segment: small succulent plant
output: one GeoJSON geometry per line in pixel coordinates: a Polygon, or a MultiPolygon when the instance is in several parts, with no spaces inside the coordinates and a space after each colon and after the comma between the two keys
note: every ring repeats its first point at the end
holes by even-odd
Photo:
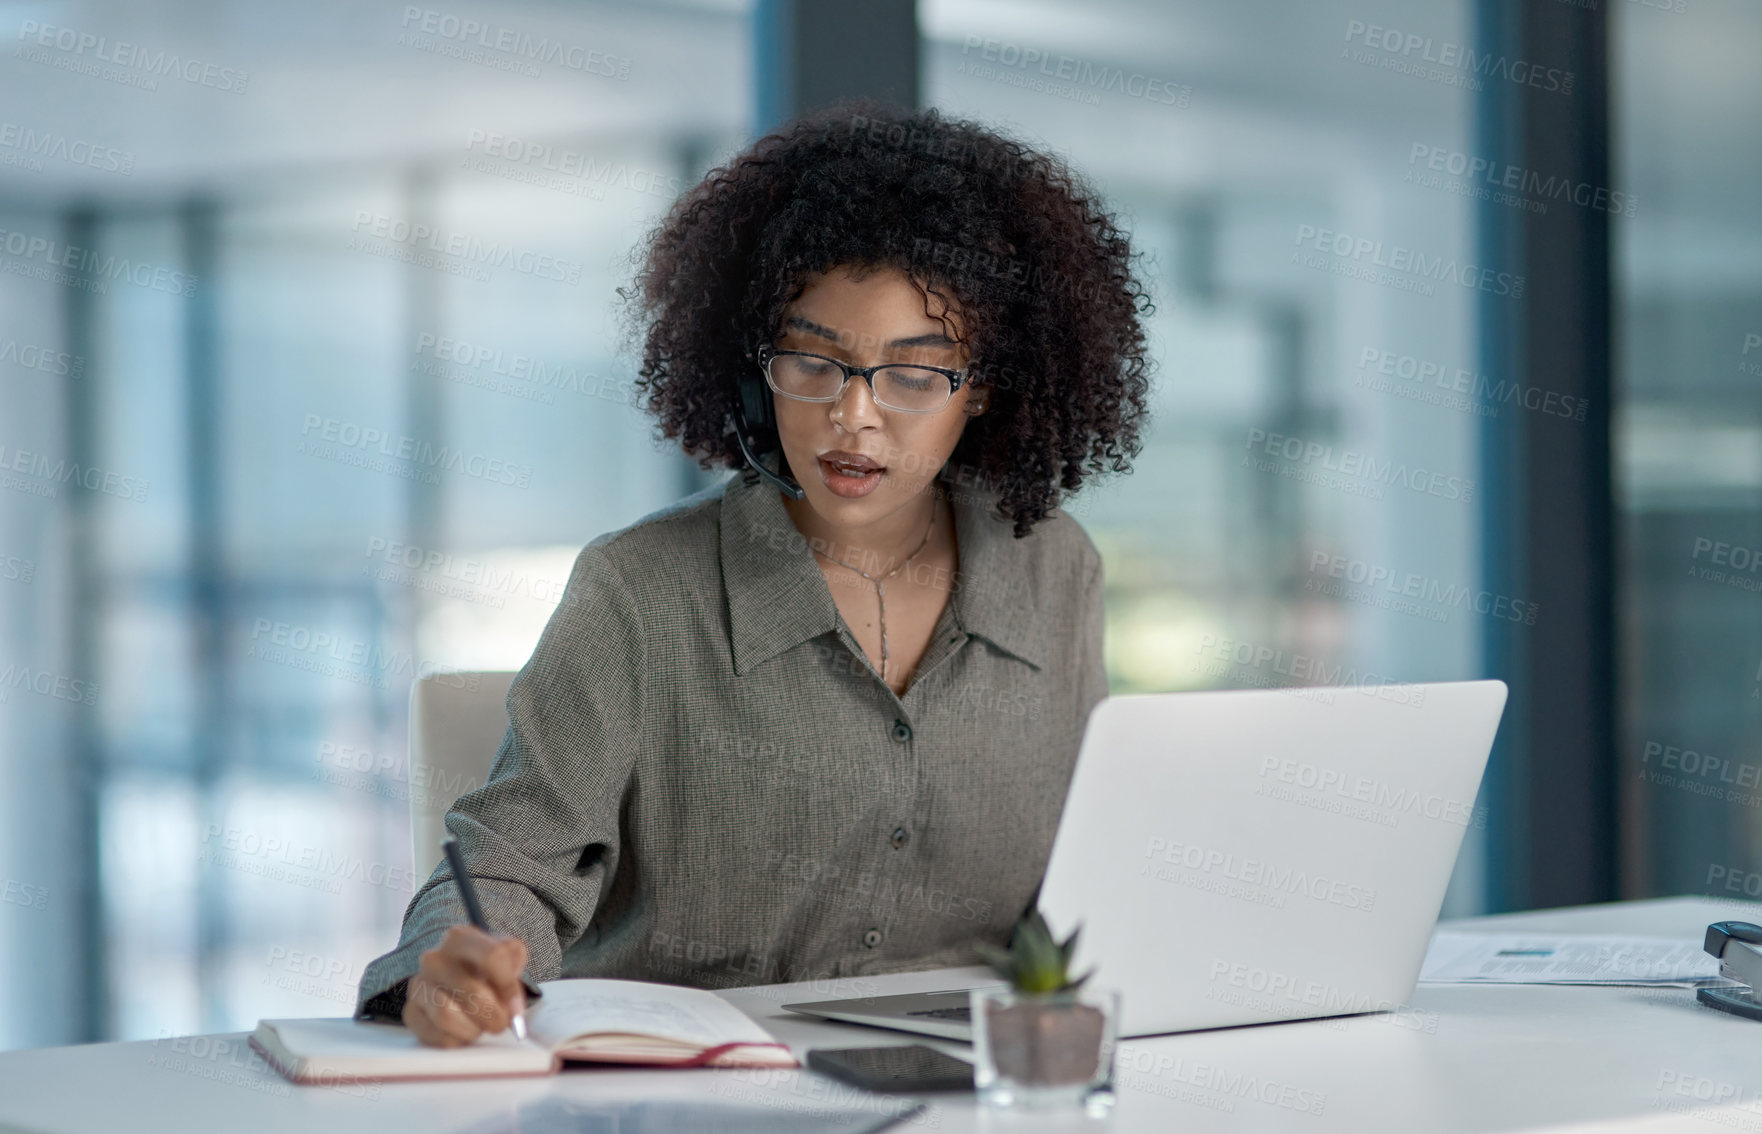
{"type": "Polygon", "coordinates": [[[1093,970],[1072,981],[1069,974],[1069,964],[1081,926],[1075,929],[1063,943],[1056,942],[1042,914],[1036,909],[1016,922],[1007,951],[982,942],[975,945],[978,955],[1019,993],[1048,993],[1074,991],[1093,975],[1093,970]]]}

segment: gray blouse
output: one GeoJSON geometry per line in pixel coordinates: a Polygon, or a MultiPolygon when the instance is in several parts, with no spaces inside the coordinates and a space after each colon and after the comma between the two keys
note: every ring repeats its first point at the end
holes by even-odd
{"type": "MultiPolygon", "coordinates": [[[[975,963],[974,941],[1000,943],[1037,894],[1088,713],[1105,694],[1102,561],[1080,524],[1057,510],[1017,540],[991,493],[952,481],[944,469],[960,564],[949,601],[910,685],[899,697],[879,678],[839,613],[813,551],[791,522],[776,489],[743,472],[588,544],[576,558],[564,595],[506,698],[510,724],[485,785],[459,797],[444,821],[459,842],[491,925],[527,942],[529,983],[562,977],[624,977],[707,987],[794,982],[975,963]]],[[[449,926],[467,920],[445,860],[408,903],[398,947],[365,967],[356,1009],[398,1016],[407,979],[449,926]]]]}

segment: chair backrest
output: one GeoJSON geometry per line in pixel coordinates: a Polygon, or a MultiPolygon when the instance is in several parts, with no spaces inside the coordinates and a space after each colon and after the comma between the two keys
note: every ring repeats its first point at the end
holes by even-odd
{"type": "Polygon", "coordinates": [[[509,726],[505,701],[514,671],[434,673],[417,679],[411,688],[409,736],[411,830],[413,843],[413,874],[419,888],[443,858],[440,842],[447,834],[443,817],[460,795],[484,784],[509,726]]]}

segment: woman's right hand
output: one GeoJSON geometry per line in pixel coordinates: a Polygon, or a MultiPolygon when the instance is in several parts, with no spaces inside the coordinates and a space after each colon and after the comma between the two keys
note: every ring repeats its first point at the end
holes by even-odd
{"type": "Polygon", "coordinates": [[[471,925],[456,925],[448,930],[438,945],[422,953],[418,972],[408,980],[402,1021],[425,1045],[453,1047],[471,1043],[481,1035],[503,1032],[512,1024],[512,1009],[525,1004],[521,977],[528,955],[525,943],[517,937],[490,934],[471,925]]]}

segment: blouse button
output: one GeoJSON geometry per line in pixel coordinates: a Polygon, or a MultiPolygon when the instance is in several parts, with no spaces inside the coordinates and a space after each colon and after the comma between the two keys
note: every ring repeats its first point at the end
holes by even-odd
{"type": "Polygon", "coordinates": [[[872,949],[878,946],[881,940],[881,932],[877,929],[871,928],[864,932],[862,939],[864,946],[872,949]]]}
{"type": "Polygon", "coordinates": [[[894,740],[901,743],[909,741],[912,735],[910,727],[902,720],[896,719],[893,725],[891,734],[894,740]]]}
{"type": "Polygon", "coordinates": [[[909,832],[903,827],[896,827],[892,832],[890,838],[890,844],[895,849],[900,849],[904,847],[909,839],[909,832]]]}

